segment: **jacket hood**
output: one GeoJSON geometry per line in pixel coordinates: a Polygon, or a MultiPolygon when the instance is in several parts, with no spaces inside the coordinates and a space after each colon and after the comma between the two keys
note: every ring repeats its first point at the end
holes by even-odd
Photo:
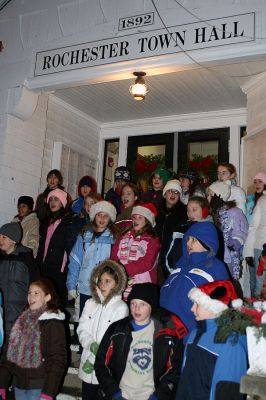
{"type": "Polygon", "coordinates": [[[93,269],[90,280],[90,284],[92,296],[96,303],[102,304],[106,304],[116,295],[121,295],[125,289],[127,284],[127,275],[124,267],[120,264],[115,261],[111,260],[106,260],[97,265],[98,266],[93,269]],[[118,284],[116,286],[114,290],[112,290],[108,297],[105,300],[103,297],[100,290],[97,285],[98,279],[105,267],[109,267],[114,271],[116,275],[118,280],[118,284]]]}
{"type": "Polygon", "coordinates": [[[212,222],[206,221],[202,221],[194,223],[190,228],[189,228],[184,236],[183,241],[183,250],[187,255],[187,249],[186,245],[187,239],[190,235],[191,236],[195,238],[198,239],[206,245],[210,250],[208,251],[210,255],[214,256],[217,252],[219,244],[217,232],[215,226],[212,222]]]}
{"type": "Polygon", "coordinates": [[[65,314],[59,310],[57,312],[53,311],[46,311],[41,314],[39,318],[39,321],[49,320],[54,319],[61,320],[61,321],[65,320],[65,314]]]}
{"type": "Polygon", "coordinates": [[[91,188],[91,193],[92,193],[96,192],[97,186],[95,179],[90,176],[86,175],[80,178],[78,185],[78,192],[79,196],[81,196],[81,192],[80,191],[81,187],[84,182],[84,181],[88,181],[91,188]]]}

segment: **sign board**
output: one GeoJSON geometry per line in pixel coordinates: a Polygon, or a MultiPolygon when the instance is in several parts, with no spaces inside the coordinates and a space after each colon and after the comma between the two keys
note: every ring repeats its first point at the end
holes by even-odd
{"type": "Polygon", "coordinates": [[[62,48],[39,52],[36,54],[35,71],[34,75],[39,76],[78,69],[143,58],[158,56],[186,51],[202,49],[210,47],[236,44],[255,40],[255,13],[249,13],[233,16],[170,27],[166,29],[153,30],[140,33],[123,36],[75,45],[62,48]]]}

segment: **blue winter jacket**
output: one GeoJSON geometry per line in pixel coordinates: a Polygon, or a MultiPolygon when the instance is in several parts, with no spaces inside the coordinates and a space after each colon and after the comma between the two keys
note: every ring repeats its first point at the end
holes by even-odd
{"type": "Polygon", "coordinates": [[[183,255],[177,263],[176,268],[163,284],[160,294],[160,306],[177,315],[187,327],[189,332],[196,327],[195,317],[191,311],[192,303],[188,297],[188,292],[194,287],[210,282],[220,280],[226,280],[230,278],[224,263],[216,258],[215,255],[218,249],[218,238],[215,226],[210,222],[197,222],[188,229],[183,238],[183,255]],[[209,251],[200,252],[188,254],[186,243],[189,235],[199,239],[208,246],[209,251]]]}
{"type": "Polygon", "coordinates": [[[93,269],[98,263],[110,257],[111,252],[111,248],[114,242],[114,237],[108,228],[101,234],[96,236],[93,242],[91,243],[93,232],[90,230],[86,231],[83,235],[79,235],[75,244],[70,254],[67,279],[67,286],[68,290],[72,290],[76,288],[77,282],[79,285],[79,292],[86,295],[91,295],[89,284],[90,277],[93,269]]]}
{"type": "Polygon", "coordinates": [[[176,400],[218,400],[222,399],[231,400],[238,400],[246,398],[240,394],[239,389],[240,378],[245,375],[248,367],[247,346],[246,336],[239,336],[235,341],[230,335],[225,343],[215,343],[214,338],[217,328],[215,320],[206,320],[197,322],[197,329],[193,330],[189,335],[184,354],[182,371],[176,396],[176,400]]]}
{"type": "Polygon", "coordinates": [[[0,292],[0,349],[3,343],[4,336],[3,325],[3,317],[2,300],[2,296],[0,292]]]}

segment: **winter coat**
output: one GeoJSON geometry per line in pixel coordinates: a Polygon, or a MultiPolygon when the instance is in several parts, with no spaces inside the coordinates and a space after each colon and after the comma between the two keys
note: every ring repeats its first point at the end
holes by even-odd
{"type": "MultiPolygon", "coordinates": [[[[119,385],[126,367],[127,360],[132,340],[132,333],[131,317],[127,317],[112,324],[106,332],[101,342],[96,358],[95,367],[96,375],[100,384],[100,387],[106,395],[106,400],[112,399],[114,394],[119,391],[119,385]]],[[[153,374],[155,389],[155,395],[158,400],[169,400],[173,399],[177,383],[179,378],[182,361],[183,347],[182,341],[173,329],[169,329],[167,323],[153,318],[155,326],[153,352],[153,374]]],[[[145,362],[145,354],[141,357],[145,362]]]]}
{"type": "Polygon", "coordinates": [[[231,194],[228,200],[229,201],[234,201],[236,202],[236,206],[243,211],[244,215],[246,214],[246,195],[244,191],[240,186],[232,185],[231,188],[231,194]]]}
{"type": "Polygon", "coordinates": [[[134,206],[129,206],[131,207],[124,208],[124,210],[118,215],[115,223],[116,225],[120,230],[122,232],[126,230],[132,226],[132,216],[131,218],[132,211],[134,206]]]}
{"type": "MultiPolygon", "coordinates": [[[[221,229],[223,233],[225,245],[224,259],[225,263],[230,264],[232,263],[233,259],[232,259],[234,255],[228,246],[228,240],[235,239],[239,241],[242,247],[247,237],[248,229],[248,225],[247,220],[241,209],[238,207],[226,208],[226,206],[219,209],[219,218],[221,225],[221,229]]],[[[237,256],[239,259],[240,255],[240,251],[239,249],[237,256]]]]}
{"type": "Polygon", "coordinates": [[[158,210],[163,200],[163,190],[157,190],[151,189],[146,192],[143,192],[141,195],[141,201],[144,203],[149,203],[149,202],[153,203],[156,207],[158,210]]]}
{"type": "Polygon", "coordinates": [[[183,255],[177,263],[176,268],[166,280],[161,289],[160,296],[160,305],[171,312],[177,315],[185,325],[190,332],[196,325],[195,317],[191,311],[192,304],[188,297],[188,292],[194,287],[210,282],[229,279],[226,265],[215,257],[218,247],[218,239],[216,230],[214,224],[210,222],[197,222],[188,229],[183,238],[183,255]],[[188,253],[186,243],[189,236],[199,239],[209,247],[210,251],[188,253]]]}
{"type": "Polygon", "coordinates": [[[24,246],[31,248],[33,252],[33,256],[36,257],[37,255],[39,244],[39,220],[36,213],[32,212],[26,216],[20,221],[20,220],[17,216],[11,221],[14,222],[20,222],[22,227],[23,232],[23,236],[21,242],[24,246]]]}
{"type": "Polygon", "coordinates": [[[232,342],[234,336],[230,336],[225,343],[215,343],[214,338],[217,328],[215,320],[206,320],[197,322],[198,328],[192,331],[189,336],[185,350],[182,371],[176,396],[176,400],[244,400],[247,396],[240,393],[240,380],[242,376],[246,375],[248,365],[247,354],[247,343],[246,336],[238,336],[236,343],[232,342]]]}
{"type": "Polygon", "coordinates": [[[66,285],[67,265],[70,252],[75,242],[76,236],[72,234],[72,217],[66,216],[61,219],[59,224],[54,231],[49,244],[45,258],[44,259],[45,243],[47,235],[48,225],[41,224],[40,229],[40,241],[37,259],[42,275],[52,280],[53,283],[62,301],[65,302],[67,292],[66,285]]]}
{"type": "Polygon", "coordinates": [[[131,230],[123,235],[122,237],[117,239],[113,247],[111,258],[116,261],[120,262],[125,268],[129,277],[135,277],[136,283],[151,282],[155,284],[157,283],[157,264],[160,245],[159,238],[155,238],[145,233],[135,236],[135,231],[131,230]]]}
{"type": "Polygon", "coordinates": [[[39,278],[39,271],[33,259],[31,250],[19,244],[11,254],[6,254],[0,251],[0,289],[3,295],[4,319],[4,328],[6,333],[9,333],[13,324],[21,313],[27,303],[28,289],[30,283],[39,278]]]}
{"type": "Polygon", "coordinates": [[[55,398],[62,379],[64,375],[67,363],[67,349],[66,344],[65,329],[63,321],[65,317],[63,313],[59,311],[57,313],[46,311],[39,317],[39,321],[41,333],[40,345],[42,357],[42,363],[40,367],[36,368],[22,368],[15,364],[7,360],[5,354],[2,357],[0,365],[0,388],[9,388],[11,379],[13,376],[13,384],[22,389],[37,389],[41,388],[42,393],[55,398]]]}
{"type": "Polygon", "coordinates": [[[83,348],[79,370],[79,378],[88,383],[98,384],[94,369],[86,372],[84,370],[84,364],[88,359],[92,365],[94,365],[95,359],[95,352],[93,353],[90,348],[91,344],[95,342],[98,344],[100,343],[104,334],[109,326],[114,322],[122,319],[127,316],[129,312],[128,307],[122,299],[122,293],[126,287],[127,277],[123,267],[109,260],[107,263],[104,262],[94,269],[91,276],[90,282],[92,298],[86,301],[85,306],[82,313],[77,331],[80,343],[83,348]],[[102,271],[107,265],[115,271],[118,277],[118,283],[116,287],[105,300],[97,286],[97,281],[102,271]]]}
{"type": "Polygon", "coordinates": [[[1,351],[1,347],[3,343],[4,337],[3,320],[3,315],[2,300],[2,296],[0,292],[0,349],[1,351]]]}
{"type": "MultiPolygon", "coordinates": [[[[187,214],[187,210],[185,205],[180,201],[171,209],[167,209],[166,206],[165,199],[164,199],[156,217],[156,224],[155,229],[161,241],[161,247],[159,259],[159,263],[163,270],[165,277],[169,275],[171,271],[169,269],[171,268],[168,264],[167,256],[170,250],[172,242],[175,239],[179,238],[179,242],[181,243],[183,235],[186,230],[187,214]]],[[[181,245],[179,246],[176,239],[175,244],[180,252],[179,258],[182,254],[181,249],[181,245]]]]}
{"type": "Polygon", "coordinates": [[[93,230],[87,230],[83,235],[79,235],[73,248],[70,254],[67,279],[67,286],[68,290],[76,289],[76,285],[79,284],[79,292],[86,295],[91,295],[91,292],[89,284],[90,277],[93,269],[98,263],[110,257],[111,252],[111,248],[114,242],[114,237],[108,228],[98,236],[97,234],[92,242],[93,234],[93,230]]]}
{"type": "Polygon", "coordinates": [[[255,207],[251,218],[250,225],[248,231],[248,235],[244,246],[243,255],[245,257],[254,257],[254,248],[262,250],[262,246],[266,241],[266,191],[263,191],[263,195],[259,198],[255,207]]]}
{"type": "Polygon", "coordinates": [[[251,219],[255,202],[255,196],[254,194],[250,194],[246,196],[246,216],[248,223],[249,225],[251,220],[251,219]]]}

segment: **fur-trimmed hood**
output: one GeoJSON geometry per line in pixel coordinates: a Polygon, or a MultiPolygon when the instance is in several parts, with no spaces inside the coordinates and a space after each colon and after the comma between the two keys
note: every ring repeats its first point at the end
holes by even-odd
{"type": "Polygon", "coordinates": [[[121,295],[125,289],[127,284],[127,275],[124,267],[120,264],[115,261],[109,259],[102,262],[95,267],[92,272],[90,280],[90,285],[92,296],[96,303],[101,304],[107,304],[113,297],[117,295],[121,295]],[[118,282],[117,286],[110,294],[106,299],[104,299],[97,285],[98,280],[99,276],[105,267],[109,267],[117,274],[118,282]]]}
{"type": "Polygon", "coordinates": [[[53,311],[46,311],[41,314],[39,318],[39,321],[42,321],[54,319],[61,320],[61,321],[65,320],[65,314],[59,310],[57,312],[53,311]]]}

